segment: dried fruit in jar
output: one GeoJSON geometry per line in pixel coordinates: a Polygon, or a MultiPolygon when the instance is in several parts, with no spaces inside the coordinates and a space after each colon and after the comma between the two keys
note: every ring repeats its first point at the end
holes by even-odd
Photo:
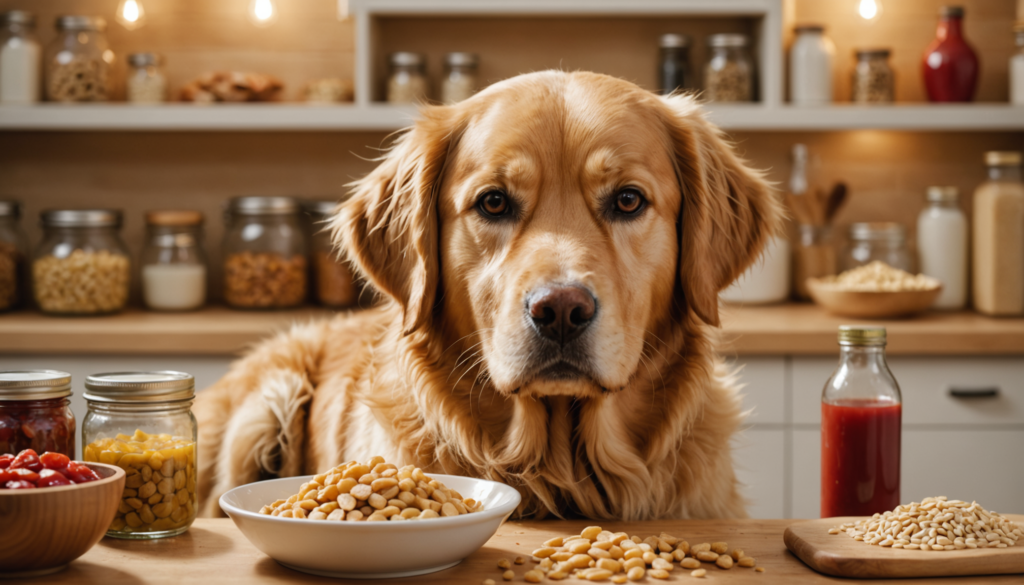
{"type": "Polygon", "coordinates": [[[197,508],[195,443],[192,439],[162,434],[151,435],[137,429],[132,436],[119,434],[115,437],[98,439],[85,447],[83,453],[85,460],[117,465],[125,470],[127,477],[121,503],[107,534],[144,533],[160,533],[172,531],[185,531],[195,518],[197,508]]]}
{"type": "Polygon", "coordinates": [[[47,452],[40,456],[33,450],[27,448],[17,455],[9,454],[0,455],[0,489],[26,489],[52,487],[84,483],[101,479],[96,472],[79,462],[73,461],[65,455],[60,453],[47,452]]]}
{"type": "Polygon", "coordinates": [[[70,456],[74,454],[75,446],[76,423],[64,397],[44,400],[10,401],[0,404],[0,453],[18,453],[30,448],[36,452],[57,452],[70,456]]]}

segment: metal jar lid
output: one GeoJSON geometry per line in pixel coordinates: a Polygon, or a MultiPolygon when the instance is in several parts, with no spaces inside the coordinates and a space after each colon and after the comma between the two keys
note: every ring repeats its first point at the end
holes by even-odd
{"type": "Polygon", "coordinates": [[[57,18],[55,27],[59,30],[80,31],[98,31],[102,32],[106,26],[106,21],[102,17],[98,17],[78,15],[65,15],[57,18]]]}
{"type": "Polygon", "coordinates": [[[47,210],[40,213],[41,223],[45,227],[120,227],[122,222],[122,214],[121,210],[105,209],[93,209],[89,210],[47,210]]]}
{"type": "Polygon", "coordinates": [[[928,202],[943,203],[955,203],[958,199],[958,189],[953,186],[928,186],[926,193],[926,199],[928,202]]]}
{"type": "Polygon", "coordinates": [[[21,205],[19,201],[11,200],[0,200],[0,217],[10,217],[16,219],[20,217],[21,209],[21,205]]]}
{"type": "Polygon", "coordinates": [[[228,213],[243,215],[286,215],[298,213],[299,208],[297,200],[291,197],[279,196],[243,196],[232,198],[228,204],[228,213]]]}
{"type": "Polygon", "coordinates": [[[987,166],[1020,166],[1022,159],[1022,154],[1018,151],[990,151],[985,153],[985,162],[987,166]]]}
{"type": "Polygon", "coordinates": [[[36,18],[34,14],[28,11],[22,10],[10,10],[0,15],[0,22],[10,25],[11,24],[16,24],[30,26],[35,26],[36,18]]]}
{"type": "Polygon", "coordinates": [[[345,199],[340,201],[336,200],[304,200],[301,205],[304,212],[311,215],[324,216],[330,216],[334,214],[339,203],[345,199]]]}
{"type": "Polygon", "coordinates": [[[419,67],[425,65],[425,57],[422,53],[408,52],[396,52],[389,55],[389,62],[392,66],[409,67],[419,67]]]}
{"type": "Polygon", "coordinates": [[[194,396],[194,379],[192,375],[176,371],[155,371],[153,372],[118,372],[95,374],[87,377],[85,383],[86,392],[84,396],[88,401],[106,403],[160,403],[192,400],[194,396]]]}
{"type": "Polygon", "coordinates": [[[146,225],[157,226],[198,226],[203,224],[204,218],[202,212],[191,210],[161,210],[146,212],[145,217],[146,225]]]}
{"type": "Polygon", "coordinates": [[[838,336],[838,341],[841,346],[882,346],[886,344],[886,329],[881,326],[863,326],[843,325],[839,327],[838,336]]]}
{"type": "Polygon", "coordinates": [[[66,372],[54,370],[23,370],[19,371],[6,371],[0,372],[0,402],[7,401],[18,401],[43,400],[66,397],[71,395],[71,375],[66,372]]]}
{"type": "Polygon", "coordinates": [[[728,33],[710,35],[707,39],[707,43],[709,47],[721,48],[722,47],[745,47],[748,43],[748,37],[742,34],[728,33]]]}
{"type": "Polygon", "coordinates": [[[905,241],[906,237],[906,228],[901,224],[893,222],[865,222],[851,224],[849,230],[849,235],[852,240],[885,241],[892,243],[901,243],[905,241]]]}
{"type": "Polygon", "coordinates": [[[134,67],[139,68],[158,65],[162,62],[162,58],[158,54],[150,52],[144,52],[140,53],[132,53],[127,56],[127,60],[130,65],[134,67]]]}
{"type": "Polygon", "coordinates": [[[480,59],[476,53],[464,52],[453,52],[445,54],[445,62],[448,66],[457,67],[477,67],[480,59]]]}
{"type": "Polygon", "coordinates": [[[798,34],[801,33],[823,33],[825,28],[824,25],[818,24],[802,24],[794,26],[794,32],[798,34]]]}
{"type": "Polygon", "coordinates": [[[691,41],[689,36],[682,34],[669,33],[661,36],[659,40],[659,46],[662,48],[685,48],[690,46],[691,41]]]}
{"type": "Polygon", "coordinates": [[[886,48],[863,48],[854,50],[855,54],[858,59],[871,58],[889,58],[891,54],[891,50],[886,48]]]}

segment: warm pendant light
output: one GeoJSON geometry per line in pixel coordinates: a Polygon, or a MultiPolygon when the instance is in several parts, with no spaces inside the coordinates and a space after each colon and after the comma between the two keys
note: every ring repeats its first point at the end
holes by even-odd
{"type": "Polygon", "coordinates": [[[251,0],[248,11],[250,21],[257,27],[266,27],[272,24],[276,20],[278,12],[273,0],[251,0]]]}
{"type": "Polygon", "coordinates": [[[882,10],[881,0],[857,0],[857,12],[864,20],[873,21],[881,14],[882,10]]]}
{"type": "Polygon", "coordinates": [[[116,20],[128,30],[134,30],[142,27],[145,23],[145,12],[140,0],[122,0],[119,5],[116,12],[116,20]]]}

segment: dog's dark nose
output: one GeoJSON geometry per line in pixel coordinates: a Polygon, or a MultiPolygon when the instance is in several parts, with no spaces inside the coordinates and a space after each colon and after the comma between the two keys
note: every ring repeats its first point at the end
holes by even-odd
{"type": "Polygon", "coordinates": [[[543,336],[559,343],[564,344],[578,337],[593,319],[596,311],[596,302],[592,294],[583,287],[558,285],[539,288],[532,292],[528,298],[528,309],[534,325],[543,336]]]}

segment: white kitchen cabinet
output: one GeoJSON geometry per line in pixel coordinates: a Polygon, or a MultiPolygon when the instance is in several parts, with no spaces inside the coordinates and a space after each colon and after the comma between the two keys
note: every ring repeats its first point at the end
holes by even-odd
{"type": "Polygon", "coordinates": [[[785,376],[786,358],[781,357],[742,357],[727,362],[734,372],[739,383],[743,386],[741,391],[744,411],[751,411],[746,422],[754,425],[773,424],[782,424],[786,422],[785,376]]]}
{"type": "Polygon", "coordinates": [[[743,484],[742,492],[748,503],[747,511],[752,518],[785,518],[785,431],[780,429],[769,430],[748,429],[733,438],[734,465],[738,479],[743,484]]]}

